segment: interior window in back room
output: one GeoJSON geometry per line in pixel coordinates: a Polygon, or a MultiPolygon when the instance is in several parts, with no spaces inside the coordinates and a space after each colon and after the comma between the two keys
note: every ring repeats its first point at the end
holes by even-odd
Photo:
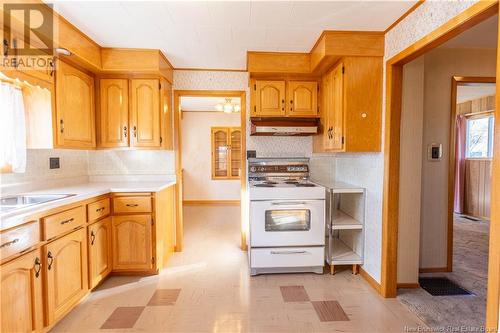
{"type": "Polygon", "coordinates": [[[492,158],[493,152],[493,143],[494,121],[494,115],[488,115],[480,117],[467,119],[466,148],[466,158],[492,158]]]}

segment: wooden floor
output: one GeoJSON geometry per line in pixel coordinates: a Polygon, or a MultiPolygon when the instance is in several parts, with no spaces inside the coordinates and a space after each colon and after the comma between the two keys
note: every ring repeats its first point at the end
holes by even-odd
{"type": "Polygon", "coordinates": [[[479,328],[485,324],[488,257],[489,221],[472,221],[459,216],[455,216],[454,225],[453,264],[453,273],[442,273],[422,274],[423,277],[432,276],[445,276],[474,294],[473,296],[432,296],[421,289],[410,290],[406,289],[398,289],[398,298],[405,304],[429,326],[434,328],[453,327],[474,327],[479,328]]]}
{"type": "Polygon", "coordinates": [[[359,275],[353,276],[350,270],[341,271],[335,275],[293,274],[265,275],[250,277],[247,262],[247,253],[239,250],[239,206],[190,206],[184,208],[185,228],[185,252],[174,254],[167,268],[159,276],[141,277],[111,277],[55,327],[51,332],[288,332],[404,332],[406,327],[412,328],[423,327],[423,323],[403,305],[395,299],[382,299],[359,275]]]}

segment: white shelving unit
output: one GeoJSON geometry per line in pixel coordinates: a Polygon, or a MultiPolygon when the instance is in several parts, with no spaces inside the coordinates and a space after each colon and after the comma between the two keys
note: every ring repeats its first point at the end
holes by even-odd
{"type": "Polygon", "coordinates": [[[344,265],[352,265],[353,274],[357,274],[358,270],[358,266],[363,264],[364,243],[365,235],[364,231],[365,217],[365,189],[341,183],[335,183],[331,187],[327,187],[326,237],[325,244],[326,260],[330,267],[331,274],[335,273],[335,266],[344,265]]]}

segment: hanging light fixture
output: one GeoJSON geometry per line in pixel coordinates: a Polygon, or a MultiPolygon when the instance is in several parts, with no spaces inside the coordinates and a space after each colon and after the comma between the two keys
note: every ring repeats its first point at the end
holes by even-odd
{"type": "Polygon", "coordinates": [[[224,103],[220,103],[216,104],[215,109],[218,111],[223,112],[229,114],[234,112],[235,113],[240,112],[240,105],[238,104],[232,104],[231,99],[232,98],[226,98],[224,103]]]}

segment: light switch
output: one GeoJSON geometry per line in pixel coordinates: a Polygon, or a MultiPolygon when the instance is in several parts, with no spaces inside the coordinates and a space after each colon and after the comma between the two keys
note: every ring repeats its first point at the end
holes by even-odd
{"type": "Polygon", "coordinates": [[[434,143],[432,143],[428,145],[428,160],[431,161],[437,161],[441,160],[442,156],[442,144],[434,143]]]}

